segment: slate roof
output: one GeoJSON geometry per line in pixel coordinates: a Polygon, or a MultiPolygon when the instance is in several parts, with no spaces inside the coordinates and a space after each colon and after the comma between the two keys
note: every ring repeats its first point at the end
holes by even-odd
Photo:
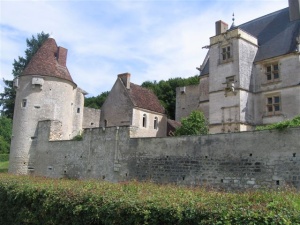
{"type": "Polygon", "coordinates": [[[63,79],[70,81],[76,85],[73,81],[73,80],[66,66],[64,65],[59,64],[58,60],[57,59],[58,51],[58,47],[55,40],[52,38],[48,38],[43,44],[32,58],[29,63],[26,67],[21,75],[21,76],[28,75],[38,75],[55,77],[63,79]]]}
{"type": "MultiPolygon", "coordinates": [[[[239,28],[250,34],[258,39],[258,43],[259,47],[254,62],[255,62],[283,55],[294,52],[296,49],[296,37],[300,35],[300,20],[296,20],[291,22],[289,16],[289,8],[286,8],[275,12],[253,20],[238,26],[234,27],[234,29],[239,28]]],[[[208,61],[202,70],[200,75],[204,75],[209,73],[208,68],[208,61]]]]}
{"type": "Polygon", "coordinates": [[[132,83],[130,83],[130,89],[128,90],[129,96],[135,107],[139,107],[140,108],[145,109],[164,114],[165,113],[165,109],[164,108],[160,103],[157,97],[152,91],[148,89],[132,83]]]}

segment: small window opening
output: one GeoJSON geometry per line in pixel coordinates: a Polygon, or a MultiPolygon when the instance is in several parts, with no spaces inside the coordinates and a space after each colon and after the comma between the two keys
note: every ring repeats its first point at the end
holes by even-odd
{"type": "Polygon", "coordinates": [[[293,153],[293,157],[296,157],[296,153],[293,153]]]}
{"type": "Polygon", "coordinates": [[[221,183],[223,183],[223,179],[221,179],[221,183]]]}
{"type": "Polygon", "coordinates": [[[108,123],[108,121],[106,120],[104,120],[104,127],[107,127],[108,123]]]}
{"type": "Polygon", "coordinates": [[[147,121],[147,117],[146,114],[143,114],[143,125],[142,123],[143,127],[146,127],[147,123],[146,125],[147,121]]]}
{"type": "Polygon", "coordinates": [[[77,108],[77,113],[80,113],[80,108],[77,108]]]}
{"type": "Polygon", "coordinates": [[[278,179],[276,182],[276,185],[280,185],[280,181],[278,179]]]}
{"type": "Polygon", "coordinates": [[[154,129],[156,129],[157,131],[158,127],[158,119],[159,118],[155,117],[154,122],[154,129]]]}
{"type": "Polygon", "coordinates": [[[91,125],[94,125],[94,123],[91,123],[91,125]]]}
{"type": "Polygon", "coordinates": [[[252,153],[250,153],[249,156],[252,157],[252,153]]]}
{"type": "Polygon", "coordinates": [[[103,175],[102,177],[103,181],[105,179],[105,175],[103,175]]]}
{"type": "Polygon", "coordinates": [[[23,108],[27,106],[27,101],[28,100],[24,99],[22,101],[22,106],[23,108]]]}
{"type": "Polygon", "coordinates": [[[185,180],[185,176],[183,176],[182,179],[185,180]]]}

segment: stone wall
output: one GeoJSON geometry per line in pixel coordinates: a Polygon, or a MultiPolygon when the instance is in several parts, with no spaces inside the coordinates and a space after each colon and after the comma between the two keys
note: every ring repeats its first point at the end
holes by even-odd
{"type": "Polygon", "coordinates": [[[160,183],[171,183],[187,185],[202,185],[211,186],[216,188],[237,189],[267,187],[278,187],[290,184],[300,190],[300,128],[295,128],[282,131],[263,131],[194,136],[159,138],[129,138],[130,127],[118,127],[86,129],[82,141],[49,141],[49,129],[52,121],[44,121],[39,123],[38,130],[38,135],[32,150],[36,152],[34,161],[31,168],[32,174],[58,178],[64,177],[84,179],[89,178],[118,182],[132,179],[143,180],[150,180],[160,183]]]}

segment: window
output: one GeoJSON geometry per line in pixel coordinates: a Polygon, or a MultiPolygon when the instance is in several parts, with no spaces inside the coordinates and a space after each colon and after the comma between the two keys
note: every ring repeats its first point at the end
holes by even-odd
{"type": "Polygon", "coordinates": [[[108,121],[106,120],[104,120],[104,127],[107,127],[108,123],[108,121]]]}
{"type": "Polygon", "coordinates": [[[156,129],[157,131],[158,127],[158,119],[159,118],[155,117],[154,122],[154,129],[156,129]]]}
{"type": "Polygon", "coordinates": [[[146,114],[143,114],[143,119],[142,124],[143,122],[142,126],[145,127],[146,127],[147,123],[147,118],[146,114]]]}
{"type": "Polygon", "coordinates": [[[28,100],[24,99],[22,101],[22,106],[24,109],[27,105],[27,101],[28,100]]]}
{"type": "Polygon", "coordinates": [[[223,62],[225,61],[225,62],[231,59],[232,58],[231,55],[231,47],[229,46],[224,46],[226,47],[222,47],[221,53],[221,57],[223,62]]]}
{"type": "Polygon", "coordinates": [[[80,113],[80,108],[77,108],[77,113],[80,113]]]}
{"type": "Polygon", "coordinates": [[[266,73],[266,78],[267,82],[273,82],[279,80],[279,68],[278,63],[274,63],[274,64],[267,65],[265,71],[266,69],[265,75],[266,73]]]}
{"type": "Polygon", "coordinates": [[[276,113],[281,111],[281,105],[280,107],[281,100],[279,95],[273,95],[275,96],[271,96],[267,97],[266,102],[267,100],[267,105],[266,105],[267,110],[267,114],[270,115],[276,114],[276,113]]]}

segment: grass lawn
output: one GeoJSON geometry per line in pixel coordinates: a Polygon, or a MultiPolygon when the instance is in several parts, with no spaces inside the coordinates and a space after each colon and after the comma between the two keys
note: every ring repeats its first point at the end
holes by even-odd
{"type": "Polygon", "coordinates": [[[7,154],[0,154],[0,173],[4,173],[8,171],[9,159],[9,155],[7,154]]]}

